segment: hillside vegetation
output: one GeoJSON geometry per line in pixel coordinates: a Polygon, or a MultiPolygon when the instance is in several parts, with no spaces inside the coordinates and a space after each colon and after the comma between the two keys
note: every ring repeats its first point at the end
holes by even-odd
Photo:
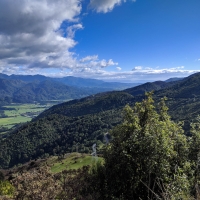
{"type": "Polygon", "coordinates": [[[189,135],[190,124],[191,120],[195,121],[196,117],[200,112],[199,90],[200,84],[200,74],[198,73],[180,81],[165,83],[159,82],[146,84],[120,92],[109,92],[91,96],[79,100],[75,100],[54,106],[46,111],[44,112],[31,122],[26,124],[12,132],[8,137],[0,142],[0,167],[5,168],[10,167],[27,161],[31,159],[47,157],[50,155],[58,155],[64,152],[71,152],[77,144],[80,146],[80,152],[91,153],[91,147],[95,142],[99,145],[105,143],[104,138],[104,134],[122,121],[123,116],[122,111],[125,105],[128,104],[131,106],[145,98],[144,93],[151,90],[155,87],[154,98],[156,103],[164,96],[168,97],[166,103],[169,108],[169,112],[173,120],[178,121],[186,121],[184,128],[189,135]],[[139,89],[141,92],[138,94],[139,89]]]}
{"type": "Polygon", "coordinates": [[[28,103],[41,102],[47,100],[66,100],[84,97],[89,95],[95,93],[95,92],[78,88],[70,86],[68,86],[58,82],[46,80],[46,81],[39,82],[35,82],[27,83],[20,80],[12,80],[0,79],[0,102],[3,106],[3,104],[8,104],[13,102],[16,103],[28,103]]]}

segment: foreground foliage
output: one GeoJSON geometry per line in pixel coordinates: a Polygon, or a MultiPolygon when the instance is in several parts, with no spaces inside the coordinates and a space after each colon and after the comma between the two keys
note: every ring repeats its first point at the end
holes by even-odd
{"type": "Polygon", "coordinates": [[[96,181],[93,182],[93,186],[98,193],[100,199],[168,199],[199,199],[199,164],[200,126],[199,122],[192,124],[191,137],[186,137],[180,124],[173,122],[167,112],[168,109],[165,104],[165,99],[162,99],[157,108],[154,107],[154,102],[152,98],[152,93],[149,93],[146,99],[141,102],[136,104],[134,108],[126,106],[124,110],[124,119],[123,123],[114,128],[112,132],[113,139],[105,149],[104,153],[105,165],[99,165],[92,175],[96,181]]]}
{"type": "Polygon", "coordinates": [[[187,143],[187,139],[180,125],[170,120],[170,118],[167,113],[167,108],[165,105],[164,99],[162,99],[158,107],[159,111],[157,112],[154,106],[154,102],[150,93],[147,99],[140,103],[137,103],[133,109],[128,106],[125,107],[124,114],[124,122],[115,128],[112,132],[114,139],[106,149],[105,154],[105,180],[107,183],[105,194],[118,198],[127,199],[133,199],[158,198],[162,198],[170,195],[176,199],[177,197],[188,198],[189,192],[189,185],[188,172],[191,171],[191,166],[187,159],[189,151],[189,147],[187,143]]]}
{"type": "Polygon", "coordinates": [[[13,195],[15,190],[13,186],[9,181],[5,181],[1,180],[0,183],[0,197],[2,194],[2,196],[6,195],[11,196],[13,195]]]}
{"type": "Polygon", "coordinates": [[[12,184],[16,187],[16,191],[14,195],[15,199],[28,199],[32,200],[37,199],[45,199],[43,200],[51,199],[55,199],[55,198],[58,194],[60,192],[61,186],[58,181],[54,176],[53,174],[49,173],[47,169],[43,168],[43,169],[36,170],[32,170],[28,172],[23,173],[12,180],[12,184]]]}

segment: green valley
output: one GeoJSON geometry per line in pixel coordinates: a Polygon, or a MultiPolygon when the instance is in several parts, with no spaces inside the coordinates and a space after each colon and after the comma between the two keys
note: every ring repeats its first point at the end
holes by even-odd
{"type": "Polygon", "coordinates": [[[25,104],[13,103],[9,105],[5,106],[1,106],[0,109],[1,113],[0,114],[0,133],[3,134],[9,131],[16,126],[18,126],[22,123],[25,123],[30,121],[34,118],[38,116],[40,113],[54,105],[58,103],[60,103],[63,101],[49,101],[45,102],[45,100],[43,103],[25,104]]]}

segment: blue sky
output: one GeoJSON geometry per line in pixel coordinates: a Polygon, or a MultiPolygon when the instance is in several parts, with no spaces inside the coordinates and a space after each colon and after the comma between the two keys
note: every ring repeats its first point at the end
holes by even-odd
{"type": "Polygon", "coordinates": [[[171,77],[184,77],[196,72],[200,72],[200,0],[194,0],[115,0],[46,0],[20,0],[16,1],[8,0],[0,0],[0,73],[13,74],[42,74],[48,76],[52,76],[61,77],[69,75],[90,78],[95,78],[107,81],[136,82],[142,82],[160,80],[165,80],[171,77]]]}

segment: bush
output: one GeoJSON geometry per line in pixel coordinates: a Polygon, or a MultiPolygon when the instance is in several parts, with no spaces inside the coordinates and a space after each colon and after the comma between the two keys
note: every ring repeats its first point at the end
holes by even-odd
{"type": "Polygon", "coordinates": [[[97,181],[101,197],[99,199],[124,199],[128,200],[135,199],[189,199],[190,195],[190,180],[189,175],[192,171],[191,164],[188,160],[189,148],[187,140],[181,125],[172,121],[167,113],[168,108],[166,107],[164,98],[162,99],[157,108],[155,108],[153,99],[152,98],[152,93],[148,93],[147,98],[140,103],[137,103],[133,109],[127,105],[124,110],[124,119],[123,123],[114,128],[111,133],[113,140],[106,148],[104,152],[105,163],[103,167],[99,167],[93,175],[99,177],[97,181]]]}

